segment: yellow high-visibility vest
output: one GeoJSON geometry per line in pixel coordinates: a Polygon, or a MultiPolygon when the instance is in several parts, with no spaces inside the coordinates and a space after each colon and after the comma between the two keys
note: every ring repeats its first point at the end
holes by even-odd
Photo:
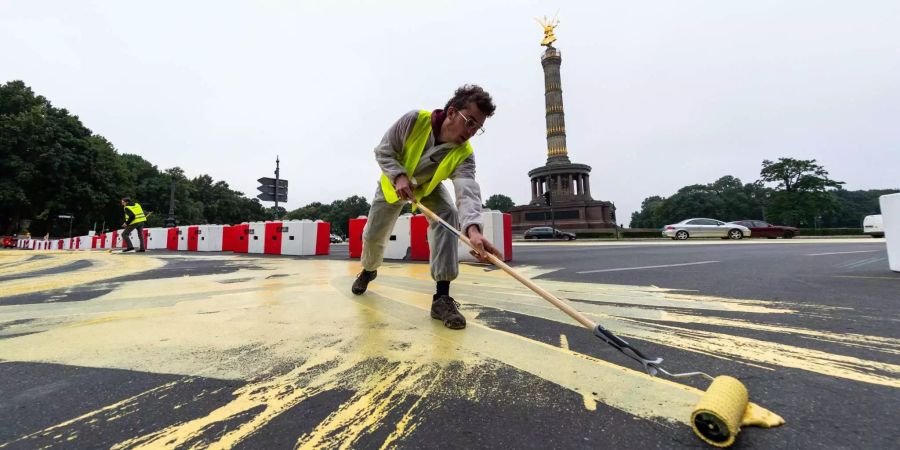
{"type": "Polygon", "coordinates": [[[125,209],[130,211],[134,214],[135,218],[131,222],[127,222],[128,220],[128,216],[126,212],[125,216],[125,220],[129,225],[135,224],[146,221],[146,217],[139,203],[135,203],[132,205],[128,205],[124,206],[125,209]]]}
{"type": "MultiPolygon", "coordinates": [[[[428,139],[432,132],[431,115],[430,111],[421,110],[411,131],[404,144],[404,152],[403,165],[407,172],[407,176],[412,180],[428,139]]],[[[429,182],[414,187],[414,194],[417,202],[431,194],[440,182],[450,177],[458,166],[474,152],[468,141],[452,149],[443,159],[429,182]]],[[[398,202],[399,198],[390,179],[382,173],[381,182],[381,188],[387,202],[392,203],[398,202]]]]}

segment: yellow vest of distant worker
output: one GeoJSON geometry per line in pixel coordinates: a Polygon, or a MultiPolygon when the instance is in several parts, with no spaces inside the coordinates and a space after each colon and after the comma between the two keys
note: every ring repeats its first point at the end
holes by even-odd
{"type": "MultiPolygon", "coordinates": [[[[421,110],[411,131],[404,144],[404,157],[402,163],[410,180],[412,181],[426,144],[432,132],[431,112],[421,110]]],[[[414,187],[414,194],[417,202],[431,194],[442,181],[450,177],[458,166],[473,153],[473,147],[467,142],[455,147],[443,158],[431,179],[428,183],[418,185],[414,187]]],[[[390,179],[384,173],[381,178],[381,188],[387,202],[392,203],[398,202],[399,198],[390,179]]]]}
{"type": "MultiPolygon", "coordinates": [[[[135,218],[127,224],[131,225],[147,221],[146,220],[146,217],[139,203],[135,203],[132,205],[128,205],[123,208],[130,211],[134,214],[135,218]]],[[[125,221],[128,222],[128,216],[129,215],[125,214],[125,221]]]]}

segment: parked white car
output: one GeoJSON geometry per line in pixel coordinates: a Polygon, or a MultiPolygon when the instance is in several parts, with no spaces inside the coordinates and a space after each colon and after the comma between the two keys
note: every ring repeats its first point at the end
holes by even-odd
{"type": "Polygon", "coordinates": [[[880,237],[884,237],[884,231],[883,226],[882,215],[870,215],[865,217],[863,221],[863,229],[864,233],[876,238],[880,237]]]}
{"type": "Polygon", "coordinates": [[[692,237],[718,237],[718,238],[738,240],[751,235],[751,230],[744,226],[732,223],[726,223],[718,220],[705,218],[690,218],[677,223],[664,226],[662,232],[663,236],[679,240],[685,240],[692,237]]]}

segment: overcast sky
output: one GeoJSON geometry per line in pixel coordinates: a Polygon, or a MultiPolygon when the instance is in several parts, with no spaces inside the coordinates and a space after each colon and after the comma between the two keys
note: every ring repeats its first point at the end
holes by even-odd
{"type": "Polygon", "coordinates": [[[493,95],[498,111],[486,124],[487,133],[473,139],[483,198],[500,192],[522,205],[530,200],[529,170],[546,163],[543,75],[540,63],[542,30],[533,18],[560,12],[556,46],[563,53],[562,80],[570,160],[592,166],[592,196],[616,203],[619,221],[626,224],[643,199],[652,195],[668,196],[687,184],[709,183],[726,174],[754,182],[763,159],[815,158],[849,189],[899,188],[900,182],[900,7],[899,1],[580,1],[367,1],[153,2],[0,0],[0,82],[20,79],[56,105],[75,113],[89,129],[108,138],[122,153],[137,153],[162,169],[180,165],[190,177],[205,173],[255,197],[257,177],[273,175],[275,157],[280,154],[282,178],[290,180],[288,209],[360,194],[371,200],[379,173],[372,151],[390,124],[408,110],[442,108],[457,85],[479,83],[493,95]]]}

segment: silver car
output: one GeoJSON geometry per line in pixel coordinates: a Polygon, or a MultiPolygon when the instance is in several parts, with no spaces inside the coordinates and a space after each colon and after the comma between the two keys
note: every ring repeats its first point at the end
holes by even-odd
{"type": "Polygon", "coordinates": [[[751,235],[750,229],[744,226],[731,223],[727,223],[717,220],[705,218],[690,218],[682,221],[678,223],[664,226],[662,232],[663,236],[679,240],[685,240],[691,237],[718,237],[718,238],[738,240],[751,235]]]}

